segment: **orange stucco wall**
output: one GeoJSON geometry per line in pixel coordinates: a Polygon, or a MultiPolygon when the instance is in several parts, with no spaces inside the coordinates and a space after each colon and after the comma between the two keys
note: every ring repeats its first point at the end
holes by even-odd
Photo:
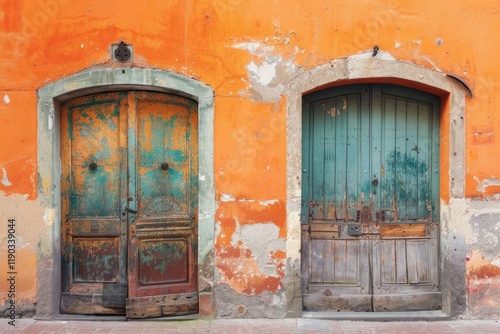
{"type": "MultiPolygon", "coordinates": [[[[234,233],[241,225],[270,222],[278,228],[276,238],[286,238],[286,121],[284,97],[262,94],[252,83],[259,82],[278,89],[298,71],[379,46],[381,50],[401,59],[462,78],[473,91],[475,97],[466,99],[466,198],[495,201],[500,193],[500,164],[492,162],[500,150],[500,141],[496,142],[496,129],[500,129],[496,108],[500,101],[500,68],[498,64],[500,25],[500,5],[497,0],[449,0],[443,1],[365,0],[360,1],[300,0],[275,1],[263,0],[177,0],[155,1],[0,0],[0,180],[1,203],[9,206],[9,215],[14,215],[29,202],[37,202],[37,137],[36,90],[46,84],[93,66],[111,66],[109,46],[122,40],[134,46],[134,66],[161,68],[193,77],[211,86],[215,91],[215,180],[218,205],[217,215],[216,264],[223,282],[242,294],[274,293],[283,286],[285,254],[281,251],[270,251],[268,262],[277,267],[274,276],[260,273],[254,254],[244,244],[231,242],[234,233]],[[271,62],[284,65],[269,69],[271,62]],[[237,261],[245,263],[243,268],[233,265],[237,261]],[[249,68],[258,76],[251,78],[249,68]]],[[[20,241],[26,247],[21,253],[23,284],[19,285],[18,295],[21,300],[35,301],[36,295],[36,264],[37,240],[43,230],[43,212],[18,223],[40,227],[23,230],[20,241]]],[[[497,267],[498,255],[484,258],[477,249],[467,263],[470,280],[482,280],[481,267],[497,267]]],[[[0,240],[4,239],[7,211],[3,206],[1,216],[0,240]]],[[[500,280],[500,271],[488,270],[487,279],[500,280]]],[[[4,272],[0,272],[0,301],[4,297],[4,272]]],[[[0,252],[1,267],[6,260],[5,244],[2,240],[0,252]]],[[[481,312],[481,304],[470,305],[473,316],[481,312]]],[[[472,297],[479,288],[472,287],[467,291],[472,297]]],[[[487,307],[500,307],[497,302],[487,307]]]]}

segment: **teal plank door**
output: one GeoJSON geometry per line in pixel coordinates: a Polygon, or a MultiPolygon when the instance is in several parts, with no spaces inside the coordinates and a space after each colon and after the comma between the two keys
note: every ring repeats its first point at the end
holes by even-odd
{"type": "Polygon", "coordinates": [[[344,86],[313,93],[303,98],[302,211],[302,270],[303,308],[312,311],[391,311],[441,309],[438,268],[439,179],[439,101],[436,96],[394,85],[345,85],[344,86]]]}
{"type": "Polygon", "coordinates": [[[122,92],[91,95],[67,101],[61,105],[62,215],[62,273],[61,312],[83,314],[126,314],[129,319],[184,314],[197,312],[198,302],[196,273],[197,243],[197,109],[196,102],[173,95],[143,92],[122,92]]]}

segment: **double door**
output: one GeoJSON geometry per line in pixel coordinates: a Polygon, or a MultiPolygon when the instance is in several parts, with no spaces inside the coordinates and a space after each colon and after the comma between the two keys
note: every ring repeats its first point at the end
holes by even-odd
{"type": "Polygon", "coordinates": [[[126,314],[130,319],[196,313],[198,309],[197,276],[197,147],[197,102],[178,96],[149,92],[118,92],[91,95],[67,101],[61,105],[61,148],[62,168],[61,191],[62,241],[62,275],[61,312],[83,314],[126,314]]]}
{"type": "Polygon", "coordinates": [[[302,242],[302,286],[304,311],[401,311],[441,309],[438,257],[439,207],[439,100],[434,96],[402,87],[387,85],[351,85],[314,93],[304,97],[303,115],[302,242]]]}

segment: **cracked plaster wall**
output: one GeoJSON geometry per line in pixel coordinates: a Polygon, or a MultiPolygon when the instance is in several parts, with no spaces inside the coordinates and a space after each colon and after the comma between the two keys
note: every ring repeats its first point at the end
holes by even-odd
{"type": "MultiPolygon", "coordinates": [[[[56,143],[53,137],[36,137],[40,127],[57,130],[57,118],[36,119],[37,89],[84,70],[92,74],[90,78],[73,81],[64,88],[68,91],[79,89],[83,83],[125,84],[106,71],[95,71],[120,66],[109,61],[109,45],[123,39],[134,46],[134,68],[156,68],[194,78],[212,87],[215,100],[212,171],[200,172],[200,181],[213,179],[214,207],[200,213],[202,244],[200,291],[214,291],[218,316],[251,317],[268,315],[274,317],[301,315],[300,266],[300,174],[293,171],[300,171],[300,122],[301,94],[343,80],[358,80],[362,78],[394,78],[393,73],[399,71],[398,83],[422,89],[437,87],[433,92],[439,95],[451,90],[450,82],[428,72],[449,73],[462,79],[473,90],[474,98],[464,99],[459,93],[443,98],[444,109],[452,112],[443,122],[443,127],[455,129],[442,139],[442,169],[449,172],[441,186],[443,231],[442,236],[443,267],[459,269],[442,271],[448,287],[459,286],[450,296],[462,296],[461,285],[467,274],[467,294],[450,313],[459,314],[467,304],[467,317],[494,317],[500,304],[493,298],[499,290],[496,284],[499,252],[493,243],[498,238],[497,219],[500,167],[490,160],[500,150],[495,134],[500,122],[491,114],[498,102],[499,76],[494,39],[500,32],[496,24],[498,5],[495,0],[486,0],[474,6],[464,0],[423,4],[396,0],[359,2],[291,1],[285,5],[264,0],[172,1],[149,4],[113,1],[89,3],[73,0],[51,0],[44,3],[33,1],[4,1],[0,14],[0,45],[4,51],[0,65],[0,121],[4,130],[0,150],[0,188],[3,204],[26,211],[13,213],[21,221],[29,221],[29,229],[23,226],[21,240],[34,239],[24,248],[37,254],[36,265],[27,260],[27,282],[40,277],[38,308],[50,315],[57,303],[57,284],[51,285],[58,266],[56,258],[46,254],[57,251],[57,194],[57,170],[38,168],[36,161],[46,161],[56,143]],[[248,265],[249,270],[233,271],[234,261],[248,265]],[[397,60],[420,65],[405,73],[406,66],[397,60]],[[376,58],[368,51],[376,44],[381,48],[376,58]],[[43,156],[37,156],[37,146],[44,146],[43,156]],[[37,185],[37,173],[43,176],[37,185]]],[[[37,298],[30,282],[24,296],[32,303],[37,298]]],[[[141,82],[157,79],[142,71],[134,80],[141,82]]]]}

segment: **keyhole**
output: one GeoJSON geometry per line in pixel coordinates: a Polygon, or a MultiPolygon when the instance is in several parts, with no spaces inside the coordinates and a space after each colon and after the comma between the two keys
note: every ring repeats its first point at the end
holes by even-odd
{"type": "Polygon", "coordinates": [[[372,180],[372,184],[373,186],[377,186],[378,184],[378,179],[376,178],[372,180]]]}

